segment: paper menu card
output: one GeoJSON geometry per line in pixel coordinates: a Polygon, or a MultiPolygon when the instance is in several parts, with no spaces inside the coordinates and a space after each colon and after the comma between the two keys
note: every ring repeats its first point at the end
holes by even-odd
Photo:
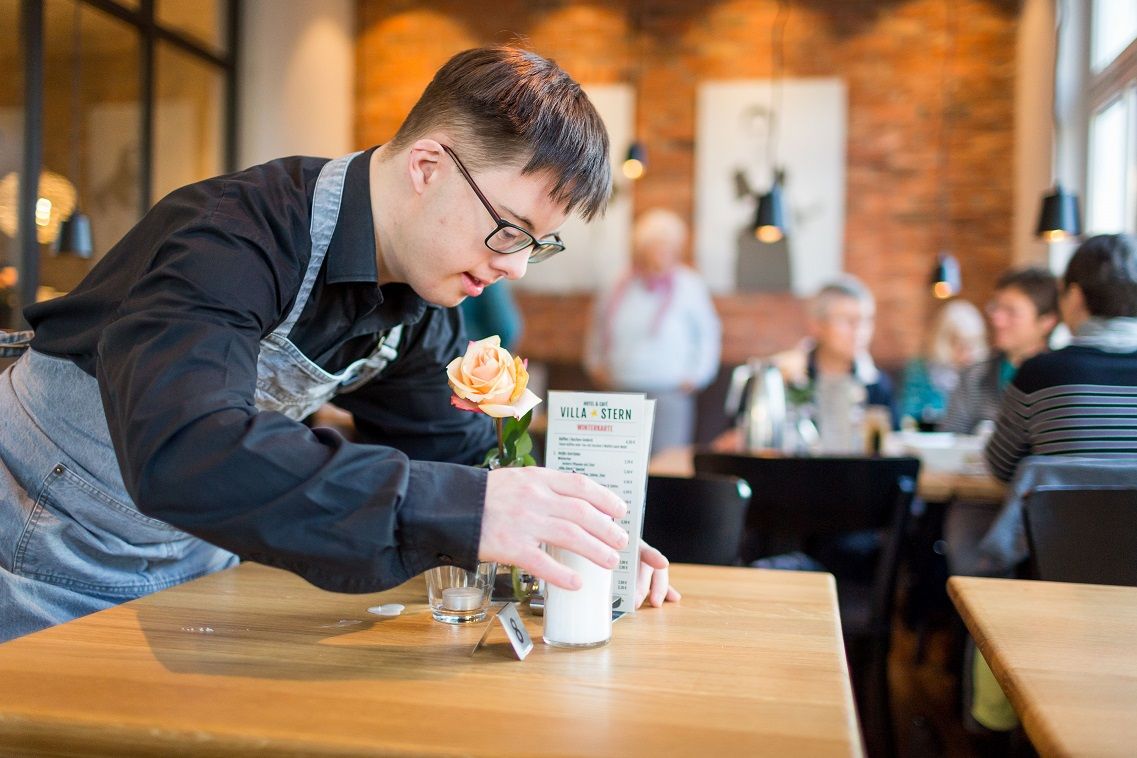
{"type": "Polygon", "coordinates": [[[585,475],[609,489],[628,504],[627,514],[619,523],[629,534],[628,544],[620,553],[620,562],[613,575],[613,609],[618,612],[634,612],[636,579],[639,565],[639,546],[646,493],[646,484],[655,403],[641,394],[549,391],[546,409],[548,421],[545,464],[548,468],[585,475]]]}

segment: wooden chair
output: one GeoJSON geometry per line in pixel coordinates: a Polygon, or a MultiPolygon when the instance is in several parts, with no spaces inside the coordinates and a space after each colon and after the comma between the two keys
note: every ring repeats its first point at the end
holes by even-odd
{"type": "Polygon", "coordinates": [[[1079,488],[1056,485],[1039,487],[1025,494],[1023,512],[1034,575],[1041,580],[1066,582],[1137,586],[1137,488],[1103,486],[1079,488]]]}
{"type": "Polygon", "coordinates": [[[650,476],[648,480],[643,530],[644,540],[664,553],[670,561],[717,565],[737,565],[751,494],[746,482],[736,477],[712,476],[680,477],[650,476]]]}
{"type": "Polygon", "coordinates": [[[887,670],[899,559],[920,466],[917,458],[841,457],[769,457],[696,451],[694,461],[696,474],[734,475],[749,481],[752,491],[742,555],[743,562],[788,549],[800,549],[835,574],[844,636],[855,691],[862,716],[869,755],[891,755],[895,753],[887,670]],[[850,535],[877,540],[870,556],[854,549],[852,556],[842,554],[842,544],[850,535]]]}

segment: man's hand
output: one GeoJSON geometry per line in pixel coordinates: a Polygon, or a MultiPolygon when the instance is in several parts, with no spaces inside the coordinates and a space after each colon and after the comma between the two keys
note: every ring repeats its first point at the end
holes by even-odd
{"type": "MultiPolygon", "coordinates": [[[[540,547],[542,543],[559,546],[576,553],[604,568],[615,568],[620,560],[617,551],[627,545],[628,535],[613,519],[623,518],[627,505],[607,489],[584,476],[535,467],[495,469],[488,476],[478,559],[516,565],[554,585],[569,590],[579,589],[582,581],[579,575],[553,559],[540,547]]],[[[659,555],[665,567],[667,560],[659,555]]]]}
{"type": "Polygon", "coordinates": [[[681,598],[680,593],[669,584],[668,560],[656,549],[641,540],[640,547],[640,559],[639,572],[636,584],[636,598],[635,607],[639,608],[643,603],[645,599],[650,597],[650,604],[655,607],[662,607],[665,601],[678,602],[681,598]]]}

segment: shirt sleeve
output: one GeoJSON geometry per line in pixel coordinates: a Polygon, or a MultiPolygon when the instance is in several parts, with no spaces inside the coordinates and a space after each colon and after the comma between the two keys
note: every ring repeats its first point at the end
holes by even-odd
{"type": "Polygon", "coordinates": [[[476,562],[486,471],[452,464],[412,462],[405,453],[388,447],[349,443],[331,430],[310,429],[275,412],[258,412],[254,400],[259,339],[288,309],[307,260],[258,232],[259,226],[224,212],[231,198],[223,198],[214,210],[169,236],[100,336],[96,371],[111,434],[125,484],[140,510],[243,557],[290,570],[319,586],[334,591],[369,592],[394,586],[435,564],[451,562],[471,567],[476,562]]]}
{"type": "Polygon", "coordinates": [[[977,378],[980,374],[980,363],[969,367],[964,371],[956,388],[950,395],[944,415],[937,427],[938,431],[960,434],[971,434],[974,430],[977,401],[975,395],[977,378]]]}
{"type": "Polygon", "coordinates": [[[985,448],[985,456],[989,469],[995,477],[1004,482],[1011,481],[1019,462],[1032,453],[1029,432],[1030,404],[1028,396],[1019,388],[1017,378],[1009,385],[1003,396],[994,431],[985,448]]]}
{"type": "Polygon", "coordinates": [[[718,370],[722,344],[721,323],[706,285],[696,273],[692,272],[688,278],[689,301],[693,344],[695,348],[695,360],[692,368],[691,383],[698,389],[705,388],[714,378],[718,370]]]}

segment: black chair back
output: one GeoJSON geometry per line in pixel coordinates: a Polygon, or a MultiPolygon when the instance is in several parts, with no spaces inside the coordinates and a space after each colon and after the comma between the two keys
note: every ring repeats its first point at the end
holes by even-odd
{"type": "Polygon", "coordinates": [[[1051,487],[1038,487],[1024,496],[1024,517],[1032,565],[1037,578],[1048,581],[1137,586],[1137,489],[1117,487],[1074,488],[1059,485],[1051,487]]]}
{"type": "Polygon", "coordinates": [[[664,553],[670,561],[717,565],[736,565],[750,500],[750,488],[744,480],[730,476],[707,475],[688,478],[684,477],[650,476],[648,480],[643,529],[644,540],[664,553]]]}

